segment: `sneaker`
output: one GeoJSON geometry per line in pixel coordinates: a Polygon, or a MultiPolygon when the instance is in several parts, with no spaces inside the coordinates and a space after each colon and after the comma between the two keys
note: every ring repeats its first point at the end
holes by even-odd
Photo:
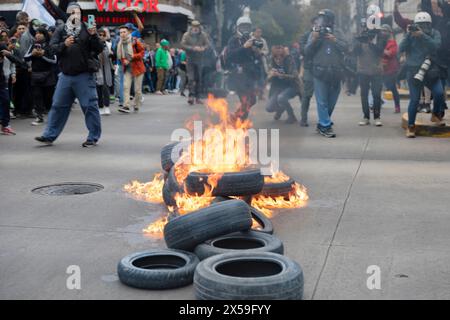
{"type": "Polygon", "coordinates": [[[409,126],[407,129],[406,133],[406,137],[411,139],[416,138],[416,126],[409,126]]]}
{"type": "Polygon", "coordinates": [[[181,93],[180,95],[183,97],[186,97],[186,95],[184,91],[182,92],[181,93]]]}
{"type": "Polygon", "coordinates": [[[395,109],[395,113],[397,114],[401,113],[401,109],[400,106],[396,106],[395,109]]]}
{"type": "Polygon", "coordinates": [[[201,105],[205,103],[201,100],[201,99],[197,98],[195,101],[196,104],[201,105]]]}
{"type": "Polygon", "coordinates": [[[134,107],[134,112],[137,113],[139,112],[139,108],[138,107],[134,107]]]}
{"type": "Polygon", "coordinates": [[[443,118],[433,113],[431,117],[431,122],[433,122],[436,126],[441,127],[446,126],[446,123],[441,119],[443,118]]]}
{"type": "Polygon", "coordinates": [[[378,127],[382,127],[383,125],[382,121],[380,120],[382,119],[375,119],[375,126],[378,127]]]}
{"type": "Polygon", "coordinates": [[[285,123],[289,125],[292,124],[297,123],[298,121],[296,117],[294,116],[290,116],[286,121],[285,123]]]}
{"type": "Polygon", "coordinates": [[[11,136],[16,135],[15,131],[9,126],[5,127],[2,127],[1,132],[4,135],[11,136]]]}
{"type": "Polygon", "coordinates": [[[130,112],[130,108],[128,107],[123,107],[118,109],[119,112],[129,114],[130,112]]]}
{"type": "Polygon", "coordinates": [[[329,128],[325,128],[319,127],[318,129],[318,133],[327,138],[336,138],[336,135],[331,127],[329,128]]]}
{"type": "Polygon", "coordinates": [[[425,104],[423,110],[424,113],[430,114],[431,112],[431,104],[425,104]]]}
{"type": "Polygon", "coordinates": [[[105,107],[104,110],[104,115],[108,116],[111,115],[111,111],[109,107],[105,107]]]}
{"type": "Polygon", "coordinates": [[[277,112],[276,112],[274,116],[274,120],[279,121],[281,118],[283,114],[283,113],[279,111],[277,112]]]}
{"type": "Polygon", "coordinates": [[[33,126],[39,126],[43,124],[44,122],[45,121],[41,118],[37,117],[31,124],[33,126]]]}
{"type": "Polygon", "coordinates": [[[104,108],[99,108],[99,111],[100,115],[105,115],[105,111],[104,108]]]}
{"type": "Polygon", "coordinates": [[[194,105],[194,98],[193,97],[189,97],[188,100],[188,104],[190,105],[194,105]]]}
{"type": "Polygon", "coordinates": [[[164,94],[160,91],[156,91],[155,94],[158,95],[162,95],[164,94]]]}
{"type": "Polygon", "coordinates": [[[10,119],[17,119],[17,117],[11,110],[10,113],[10,119]]]}
{"type": "Polygon", "coordinates": [[[91,148],[97,146],[97,142],[88,140],[82,144],[82,147],[85,148],[91,148]]]}
{"type": "Polygon", "coordinates": [[[53,144],[53,141],[49,140],[49,139],[42,136],[40,137],[36,137],[35,140],[43,144],[43,145],[50,146],[53,144]]]}
{"type": "Polygon", "coordinates": [[[370,124],[370,120],[368,119],[363,119],[363,120],[359,122],[359,126],[369,126],[370,124]]]}
{"type": "Polygon", "coordinates": [[[309,125],[307,121],[302,120],[300,123],[300,126],[303,127],[309,127],[309,125]]]}

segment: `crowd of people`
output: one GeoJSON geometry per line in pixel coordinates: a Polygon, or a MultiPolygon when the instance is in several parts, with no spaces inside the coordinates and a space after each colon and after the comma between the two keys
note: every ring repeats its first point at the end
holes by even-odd
{"type": "Polygon", "coordinates": [[[152,46],[142,40],[143,25],[135,12],[135,22],[111,29],[83,22],[81,7],[75,2],[67,6],[68,21],[57,21],[56,26],[48,26],[22,12],[17,13],[15,25],[10,28],[0,18],[0,106],[1,130],[4,135],[16,135],[10,124],[11,118],[34,119],[30,124],[37,127],[46,123],[44,133],[35,140],[50,146],[62,132],[74,103],[78,103],[83,111],[89,134],[82,147],[96,146],[101,136],[101,116],[111,115],[111,103],[118,101],[118,112],[125,114],[140,111],[146,92],[158,95],[177,94],[186,97],[188,105],[203,104],[202,99],[212,87],[219,87],[238,94],[240,105],[232,117],[246,119],[258,100],[265,102],[267,112],[272,113],[277,121],[287,114],[287,123],[308,127],[311,98],[315,95],[317,108],[317,133],[329,138],[336,138],[332,117],[344,83],[348,95],[355,94],[359,85],[361,95],[362,119],[359,125],[368,127],[373,119],[375,127],[382,127],[383,89],[389,90],[393,94],[395,114],[402,112],[398,88],[402,80],[407,85],[410,95],[408,108],[409,122],[407,137],[414,138],[417,112],[431,113],[431,121],[438,126],[446,126],[444,120],[446,105],[445,89],[448,84],[450,59],[450,1],[439,1],[438,15],[430,0],[423,0],[414,21],[403,17],[396,0],[394,16],[396,23],[405,33],[398,45],[393,27],[386,24],[371,28],[364,24],[360,33],[350,40],[339,31],[333,11],[326,9],[320,11],[312,20],[310,29],[290,47],[274,45],[270,48],[262,33],[262,29],[253,26],[248,9],[236,22],[236,31],[220,54],[199,21],[193,21],[176,49],[166,38],[152,46]],[[298,120],[290,101],[298,96],[302,114],[298,120]],[[267,100],[265,90],[269,86],[267,100]],[[435,104],[431,110],[431,98],[435,104]]]}

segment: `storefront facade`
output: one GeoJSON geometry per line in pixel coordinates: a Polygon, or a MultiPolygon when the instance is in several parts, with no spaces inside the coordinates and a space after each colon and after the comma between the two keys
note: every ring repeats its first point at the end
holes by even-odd
{"type": "MultiPolygon", "coordinates": [[[[135,23],[131,13],[126,11],[127,8],[139,6],[143,12],[139,14],[145,28],[143,34],[145,41],[151,43],[159,41],[164,37],[174,43],[179,42],[183,34],[188,28],[189,21],[195,19],[198,9],[193,4],[193,0],[87,0],[78,2],[82,7],[85,18],[89,15],[94,15],[98,26],[105,26],[113,29],[114,28],[129,22],[135,23]]],[[[22,7],[22,0],[9,0],[0,4],[0,15],[5,17],[11,26],[14,22],[14,18],[16,14],[22,7]]]]}

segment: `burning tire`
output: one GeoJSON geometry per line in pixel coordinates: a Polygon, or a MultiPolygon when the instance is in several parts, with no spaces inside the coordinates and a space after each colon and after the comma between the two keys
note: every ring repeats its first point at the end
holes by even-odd
{"type": "Polygon", "coordinates": [[[274,231],[273,225],[270,219],[266,217],[266,215],[257,209],[253,207],[251,207],[251,214],[253,219],[259,224],[260,228],[252,230],[272,235],[274,231]]]}
{"type": "Polygon", "coordinates": [[[200,260],[204,260],[210,257],[221,254],[230,253],[245,253],[268,252],[283,254],[284,252],[284,247],[281,240],[271,235],[259,232],[250,231],[248,232],[243,232],[235,233],[219,237],[205,242],[197,246],[194,252],[200,260]]]}
{"type": "MultiPolygon", "coordinates": [[[[251,211],[252,218],[258,223],[260,227],[258,229],[254,229],[254,228],[251,230],[272,235],[274,231],[273,225],[270,219],[266,217],[266,215],[257,209],[253,207],[250,207],[251,211]]],[[[214,203],[219,203],[221,202],[233,200],[233,198],[227,197],[217,197],[214,201],[214,203]]]]}
{"type": "Polygon", "coordinates": [[[288,181],[279,183],[265,183],[263,189],[260,194],[260,195],[268,197],[289,197],[290,194],[294,191],[296,182],[292,179],[288,181]]]}
{"type": "MultiPolygon", "coordinates": [[[[249,170],[249,171],[230,173],[225,173],[214,188],[212,195],[215,196],[245,196],[258,194],[262,191],[264,184],[264,178],[261,174],[260,170],[249,170]]],[[[205,184],[212,188],[207,181],[213,175],[206,173],[193,172],[189,174],[185,182],[187,193],[194,195],[196,194],[201,195],[205,193],[205,184]]]]}
{"type": "Polygon", "coordinates": [[[177,182],[173,169],[172,168],[169,172],[166,180],[163,187],[163,199],[165,203],[168,207],[175,207],[176,205],[175,195],[178,193],[184,193],[183,187],[177,182]]]}
{"type": "Polygon", "coordinates": [[[208,240],[231,233],[241,231],[246,231],[250,229],[252,225],[252,220],[249,207],[245,202],[238,200],[234,200],[215,204],[211,206],[183,216],[174,219],[165,226],[164,233],[165,242],[169,248],[189,251],[193,251],[196,246],[208,240]]]}
{"type": "Polygon", "coordinates": [[[132,254],[122,259],[118,265],[118,275],[121,282],[129,286],[142,289],[159,290],[179,288],[189,285],[193,282],[194,271],[199,261],[197,257],[191,253],[175,250],[153,250],[150,251],[132,254]]]}
{"type": "Polygon", "coordinates": [[[302,269],[297,263],[286,257],[272,253],[232,253],[230,254],[218,255],[202,261],[197,267],[194,278],[194,286],[197,299],[202,300],[301,300],[303,296],[303,292],[304,282],[302,269]]]}
{"type": "Polygon", "coordinates": [[[182,155],[182,148],[186,148],[189,144],[185,142],[176,142],[174,143],[169,144],[162,148],[161,153],[161,165],[163,170],[167,172],[169,172],[182,155]],[[179,148],[179,151],[176,158],[174,160],[173,156],[173,152],[175,148],[179,148]]]}

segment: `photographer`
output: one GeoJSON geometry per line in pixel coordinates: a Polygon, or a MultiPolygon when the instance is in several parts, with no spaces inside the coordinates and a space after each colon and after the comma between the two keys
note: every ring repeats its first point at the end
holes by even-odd
{"type": "Polygon", "coordinates": [[[317,103],[317,107],[319,122],[317,127],[318,133],[328,138],[335,138],[336,136],[333,130],[333,124],[331,117],[338,99],[341,88],[341,81],[344,75],[344,56],[347,45],[343,38],[335,29],[335,14],[330,10],[326,9],[319,12],[317,19],[317,26],[313,31],[309,37],[305,52],[307,58],[312,60],[312,67],[314,79],[314,87],[317,103]]]}
{"type": "Polygon", "coordinates": [[[54,87],[56,83],[56,77],[53,68],[57,61],[56,56],[50,53],[49,42],[49,36],[47,30],[43,28],[36,30],[35,43],[31,45],[24,57],[25,61],[30,62],[32,71],[31,76],[31,89],[35,107],[36,119],[31,124],[34,126],[38,126],[44,123],[44,114],[50,110],[54,91],[54,87]]]}
{"type": "Polygon", "coordinates": [[[230,75],[228,79],[228,86],[231,90],[236,91],[239,97],[241,104],[235,114],[235,118],[240,118],[244,120],[248,118],[250,110],[256,103],[257,84],[260,77],[262,65],[261,52],[263,44],[251,37],[252,25],[249,9],[246,8],[243,16],[238,19],[236,34],[229,41],[227,48],[229,61],[232,66],[230,75]]]}
{"type": "Polygon", "coordinates": [[[69,116],[74,99],[78,98],[85,117],[86,125],[89,131],[88,139],[81,146],[86,147],[92,147],[96,145],[101,135],[101,120],[99,111],[94,72],[98,72],[99,64],[96,58],[103,50],[103,44],[97,35],[96,25],[89,29],[82,21],[81,9],[78,3],[68,3],[67,12],[70,16],[65,24],[58,27],[51,40],[50,45],[52,53],[57,55],[61,72],[57,84],[53,100],[53,104],[49,114],[47,126],[42,136],[35,139],[45,145],[51,145],[59,136],[63,130],[69,116]]]}
{"type": "Polygon", "coordinates": [[[282,114],[286,111],[288,115],[287,124],[293,124],[297,122],[297,120],[289,100],[299,95],[301,90],[300,81],[296,64],[292,56],[288,55],[283,46],[276,46],[272,48],[272,61],[268,79],[271,84],[269,95],[269,101],[266,110],[269,112],[275,112],[275,120],[280,120],[282,114]]]}
{"type": "Polygon", "coordinates": [[[410,92],[410,100],[408,110],[409,120],[407,134],[407,138],[415,138],[416,129],[415,124],[417,112],[417,107],[422,89],[425,86],[431,90],[434,98],[434,107],[431,119],[438,126],[446,125],[442,122],[444,115],[444,106],[445,102],[443,86],[440,77],[440,69],[436,62],[438,49],[441,47],[441,36],[439,32],[432,28],[432,18],[427,12],[419,12],[416,16],[413,24],[408,27],[408,32],[400,45],[400,53],[406,53],[407,78],[410,92]]]}
{"type": "Polygon", "coordinates": [[[357,58],[357,70],[361,91],[361,100],[364,119],[358,124],[361,126],[366,126],[370,125],[369,91],[371,91],[374,99],[373,107],[375,124],[378,128],[382,126],[381,117],[381,106],[382,102],[381,97],[383,86],[383,69],[381,61],[387,42],[387,38],[376,29],[370,30],[366,27],[356,39],[357,40],[355,45],[354,52],[357,58]]]}

